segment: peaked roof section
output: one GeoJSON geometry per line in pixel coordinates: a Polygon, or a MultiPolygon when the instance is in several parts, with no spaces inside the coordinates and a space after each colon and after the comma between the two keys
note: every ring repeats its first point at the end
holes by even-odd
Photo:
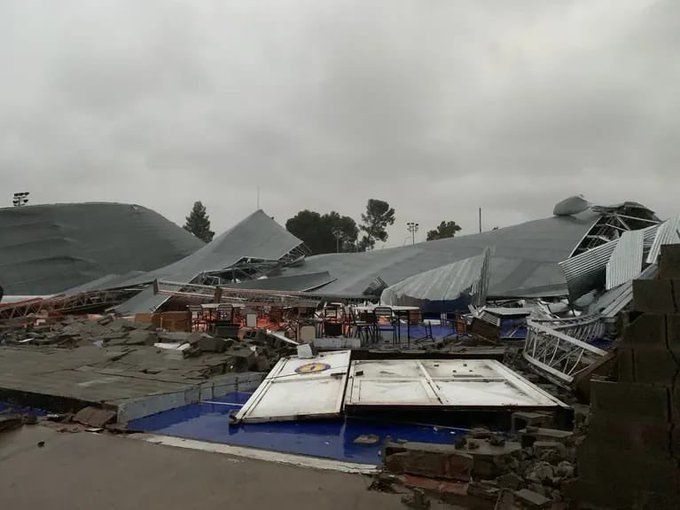
{"type": "Polygon", "coordinates": [[[303,243],[268,216],[261,210],[257,210],[233,227],[226,231],[198,250],[182,259],[166,266],[156,269],[125,283],[130,284],[134,282],[141,283],[158,279],[182,282],[189,282],[202,273],[220,271],[230,267],[245,258],[249,258],[274,261],[278,260],[303,243]]]}
{"type": "Polygon", "coordinates": [[[154,211],[138,205],[115,203],[75,203],[71,204],[52,204],[5,208],[0,208],[0,283],[8,294],[36,295],[57,293],[113,273],[126,273],[137,270],[145,271],[174,262],[194,252],[206,244],[154,211]]]}
{"type": "MultiPolygon", "coordinates": [[[[158,279],[180,282],[190,282],[202,273],[221,271],[230,267],[244,259],[254,259],[272,261],[277,261],[304,243],[286,230],[261,210],[257,210],[236,225],[219,236],[196,252],[172,264],[151,271],[120,284],[129,285],[143,283],[158,279]]],[[[118,307],[118,311],[125,314],[154,311],[167,297],[160,295],[155,295],[148,289],[118,307]]]]}

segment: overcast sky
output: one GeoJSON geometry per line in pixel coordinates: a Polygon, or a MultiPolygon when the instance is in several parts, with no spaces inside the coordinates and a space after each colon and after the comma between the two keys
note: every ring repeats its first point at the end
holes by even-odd
{"type": "Polygon", "coordinates": [[[398,212],[389,245],[401,245],[407,236],[405,221],[419,221],[422,235],[442,219],[455,219],[467,234],[477,230],[477,206],[483,207],[485,227],[502,226],[550,215],[554,203],[576,192],[599,204],[637,199],[665,216],[680,212],[680,4],[677,0],[467,1],[328,0],[290,1],[58,1],[0,0],[0,145],[1,205],[10,205],[12,191],[31,191],[31,202],[116,201],[142,204],[181,224],[195,200],[203,200],[218,233],[256,209],[256,187],[261,186],[261,206],[281,223],[301,209],[332,210],[358,218],[368,198],[386,199],[398,212]]]}

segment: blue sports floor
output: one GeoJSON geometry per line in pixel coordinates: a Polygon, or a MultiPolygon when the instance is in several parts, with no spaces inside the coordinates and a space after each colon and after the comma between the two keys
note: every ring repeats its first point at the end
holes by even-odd
{"type": "Polygon", "coordinates": [[[381,445],[386,437],[413,441],[439,443],[453,443],[457,435],[466,431],[459,429],[426,425],[394,423],[352,418],[320,421],[307,421],[230,425],[228,417],[231,411],[239,409],[250,398],[250,393],[237,392],[229,394],[210,403],[193,404],[132,421],[128,425],[128,429],[178,437],[281,452],[327,458],[351,462],[377,465],[381,463],[381,445]],[[379,437],[379,441],[372,445],[355,444],[354,441],[359,435],[373,434],[379,437]]]}

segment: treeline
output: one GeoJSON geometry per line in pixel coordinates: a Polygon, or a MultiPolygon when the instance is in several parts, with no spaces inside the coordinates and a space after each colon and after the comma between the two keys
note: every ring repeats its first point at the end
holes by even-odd
{"type": "MultiPolygon", "coordinates": [[[[367,203],[365,212],[361,214],[361,223],[359,224],[352,218],[333,211],[323,214],[305,209],[286,221],[285,228],[305,243],[314,254],[367,251],[373,249],[377,241],[386,242],[389,236],[386,228],[395,223],[395,210],[385,201],[370,198],[367,203]]],[[[210,228],[210,220],[204,205],[199,200],[194,205],[186,220],[184,228],[205,242],[210,242],[215,234],[210,228]]],[[[462,228],[454,221],[442,221],[436,228],[427,232],[427,241],[452,237],[462,228]]]]}

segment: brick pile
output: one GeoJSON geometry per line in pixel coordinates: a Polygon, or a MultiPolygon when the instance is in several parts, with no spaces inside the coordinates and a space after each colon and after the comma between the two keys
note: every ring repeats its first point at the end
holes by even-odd
{"type": "Polygon", "coordinates": [[[629,323],[617,350],[617,381],[593,381],[591,387],[591,419],[587,437],[578,449],[578,482],[574,485],[573,495],[581,508],[623,508],[680,509],[680,246],[662,246],[658,277],[653,280],[638,280],[634,282],[633,310],[629,315],[629,323]]]}

